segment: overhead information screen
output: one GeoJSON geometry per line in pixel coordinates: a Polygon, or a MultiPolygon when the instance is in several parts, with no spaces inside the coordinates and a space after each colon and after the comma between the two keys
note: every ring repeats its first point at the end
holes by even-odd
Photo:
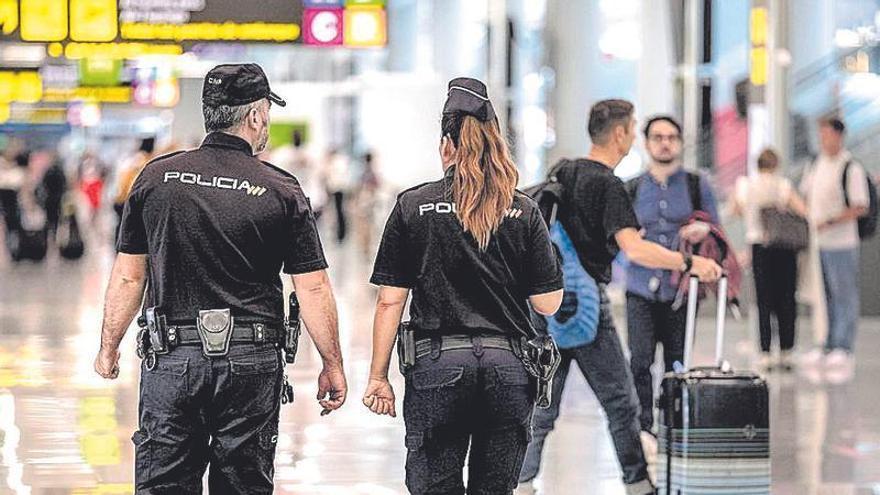
{"type": "Polygon", "coordinates": [[[275,0],[246,1],[242,0],[0,0],[0,40],[48,43],[59,42],[90,43],[128,42],[175,43],[182,44],[202,42],[244,42],[303,43],[319,45],[341,45],[355,47],[381,46],[385,44],[386,22],[384,1],[349,0],[345,1],[275,0]]]}

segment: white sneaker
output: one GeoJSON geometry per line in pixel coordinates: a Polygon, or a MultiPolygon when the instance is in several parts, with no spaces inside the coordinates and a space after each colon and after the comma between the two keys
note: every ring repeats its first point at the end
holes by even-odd
{"type": "Polygon", "coordinates": [[[516,495],[535,495],[538,493],[537,489],[531,481],[529,482],[520,483],[517,487],[514,493],[516,495]]]}
{"type": "Polygon", "coordinates": [[[828,354],[825,363],[826,368],[831,369],[844,369],[849,367],[851,363],[851,358],[847,352],[839,349],[835,349],[828,354]]]}
{"type": "Polygon", "coordinates": [[[825,355],[822,349],[816,348],[800,356],[800,363],[802,367],[810,367],[822,364],[825,358],[825,355]]]}

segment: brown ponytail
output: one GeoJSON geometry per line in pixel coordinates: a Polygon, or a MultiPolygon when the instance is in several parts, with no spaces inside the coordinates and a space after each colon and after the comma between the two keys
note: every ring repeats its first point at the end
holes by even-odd
{"type": "Polygon", "coordinates": [[[442,125],[444,135],[449,136],[457,148],[455,173],[453,185],[453,194],[457,215],[465,231],[471,233],[481,250],[486,251],[492,236],[497,230],[512,205],[515,188],[518,181],[518,171],[510,156],[507,144],[502,136],[496,120],[482,122],[471,116],[458,112],[444,115],[442,125]]]}

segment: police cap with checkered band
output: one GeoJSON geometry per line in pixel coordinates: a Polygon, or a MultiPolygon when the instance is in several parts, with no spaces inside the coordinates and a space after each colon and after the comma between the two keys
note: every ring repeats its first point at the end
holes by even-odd
{"type": "Polygon", "coordinates": [[[286,102],[276,94],[270,90],[269,82],[262,68],[256,64],[224,64],[215,67],[209,71],[204,80],[202,99],[204,105],[214,107],[223,105],[228,106],[238,106],[245,105],[264,98],[282,107],[286,106],[286,102]]]}

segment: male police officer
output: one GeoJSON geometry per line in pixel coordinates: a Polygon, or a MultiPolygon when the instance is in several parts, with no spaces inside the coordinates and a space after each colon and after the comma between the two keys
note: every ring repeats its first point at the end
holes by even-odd
{"type": "Polygon", "coordinates": [[[286,105],[271,91],[264,71],[255,64],[217,66],[206,75],[203,91],[203,111],[208,135],[199,149],[159,158],[147,165],[135,183],[125,207],[118,243],[118,252],[107,291],[100,351],[95,363],[96,372],[108,379],[118,377],[119,343],[140,306],[148,279],[149,290],[144,304],[149,340],[141,372],[139,429],[132,438],[136,448],[136,493],[202,493],[202,477],[210,462],[209,488],[212,493],[272,493],[273,464],[284,381],[280,345],[283,326],[283,302],[280,269],[291,276],[302,306],[302,317],[325,364],[318,380],[318,399],[325,413],[339,408],[347,397],[338,337],[337,314],[322,248],[309,205],[296,178],[254,157],[267,146],[270,104],[286,105]]]}

